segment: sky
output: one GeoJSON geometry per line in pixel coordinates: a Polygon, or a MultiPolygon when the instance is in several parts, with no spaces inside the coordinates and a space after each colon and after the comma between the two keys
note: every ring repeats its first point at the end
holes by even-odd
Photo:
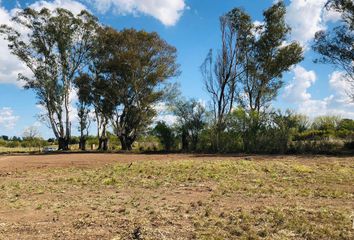
{"type": "MultiPolygon", "coordinates": [[[[249,13],[254,21],[263,22],[262,12],[273,4],[277,0],[109,0],[0,0],[0,24],[11,24],[10,19],[19,8],[31,7],[37,9],[44,7],[51,9],[60,7],[68,9],[75,13],[79,13],[82,9],[86,9],[98,17],[103,24],[111,26],[119,30],[126,28],[143,29],[150,32],[155,31],[170,44],[177,48],[181,74],[174,81],[179,83],[184,97],[197,99],[204,102],[208,102],[209,98],[204,88],[199,68],[210,49],[218,50],[220,43],[219,17],[236,7],[241,7],[249,13]]],[[[316,32],[328,28],[339,20],[338,14],[324,10],[323,5],[326,0],[286,0],[287,12],[286,19],[287,23],[292,29],[291,40],[300,42],[305,50],[305,60],[295,66],[288,72],[284,76],[285,85],[281,90],[277,98],[273,103],[273,107],[284,110],[289,108],[297,112],[305,114],[313,118],[320,115],[337,115],[342,117],[354,119],[354,105],[347,96],[348,84],[344,81],[343,74],[331,65],[315,64],[314,60],[318,56],[311,49],[311,43],[316,32]]],[[[15,57],[11,55],[7,47],[7,41],[0,39],[0,135],[21,136],[26,128],[33,126],[39,128],[42,136],[46,138],[53,137],[51,130],[43,123],[37,119],[42,110],[37,104],[35,94],[30,90],[23,90],[22,83],[17,80],[18,73],[30,74],[29,70],[15,57]]],[[[74,135],[77,129],[74,110],[72,118],[74,135]]]]}

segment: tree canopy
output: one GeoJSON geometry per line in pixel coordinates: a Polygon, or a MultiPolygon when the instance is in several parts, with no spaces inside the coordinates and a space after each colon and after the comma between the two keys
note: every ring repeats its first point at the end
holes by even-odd
{"type": "Polygon", "coordinates": [[[79,70],[83,68],[86,62],[89,51],[92,45],[93,35],[98,24],[96,18],[87,11],[82,11],[80,14],[76,15],[65,9],[58,8],[53,11],[44,8],[39,11],[29,8],[19,11],[12,20],[18,27],[26,29],[26,35],[17,30],[6,25],[0,25],[0,32],[9,42],[9,47],[12,53],[18,57],[32,72],[31,76],[19,75],[19,79],[26,83],[25,88],[31,89],[35,92],[40,104],[46,111],[43,117],[49,124],[55,136],[59,141],[59,149],[67,151],[71,133],[70,104],[70,91],[72,91],[72,83],[79,70]]]}
{"type": "MultiPolygon", "coordinates": [[[[341,21],[333,28],[329,30],[323,30],[316,33],[313,49],[321,55],[315,62],[331,64],[344,71],[349,82],[354,83],[354,10],[354,2],[351,0],[329,0],[325,6],[329,10],[338,12],[341,16],[341,21]]],[[[353,91],[349,92],[351,97],[353,97],[353,91]]]]}

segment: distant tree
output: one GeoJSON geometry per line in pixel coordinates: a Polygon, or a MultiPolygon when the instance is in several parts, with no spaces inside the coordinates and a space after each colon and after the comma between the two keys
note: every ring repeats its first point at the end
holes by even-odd
{"type": "Polygon", "coordinates": [[[284,114],[280,111],[274,112],[271,115],[271,127],[274,133],[272,137],[273,139],[272,143],[274,144],[274,148],[278,152],[283,154],[287,152],[289,143],[296,134],[306,129],[306,121],[303,115],[298,115],[293,112],[287,109],[284,114]]]}
{"type": "MultiPolygon", "coordinates": [[[[346,73],[346,79],[352,84],[354,84],[354,11],[354,2],[351,0],[329,0],[325,6],[328,10],[335,11],[341,14],[341,22],[331,30],[322,30],[316,33],[315,40],[312,48],[322,56],[314,62],[332,64],[346,73]]],[[[348,91],[348,93],[354,100],[354,87],[348,91]]]]}
{"type": "Polygon", "coordinates": [[[76,15],[67,10],[59,8],[52,11],[45,8],[39,11],[27,7],[26,9],[18,11],[12,21],[20,27],[26,30],[26,35],[6,25],[1,25],[0,32],[9,42],[9,47],[12,53],[18,57],[32,72],[32,76],[27,76],[21,75],[18,77],[26,83],[25,88],[34,90],[41,106],[46,110],[46,114],[42,117],[49,122],[55,136],[58,140],[60,150],[67,150],[71,134],[70,107],[69,109],[70,101],[69,96],[72,89],[72,82],[79,70],[84,66],[88,52],[92,44],[92,37],[98,24],[96,18],[86,11],[82,11],[80,14],[76,15]]]}
{"type": "Polygon", "coordinates": [[[126,29],[116,34],[117,36],[109,41],[109,45],[113,48],[109,57],[105,59],[106,73],[113,91],[111,99],[114,103],[114,109],[111,121],[115,133],[120,140],[123,150],[131,150],[134,142],[139,135],[146,130],[151,123],[156,114],[155,106],[166,98],[167,90],[166,80],[179,74],[178,67],[176,63],[176,49],[168,44],[159,37],[157,33],[148,33],[144,31],[138,31],[131,29],[126,29]]]}
{"type": "Polygon", "coordinates": [[[80,144],[80,139],[81,141],[80,137],[74,136],[72,136],[69,143],[74,145],[79,144],[80,144]]]}
{"type": "Polygon", "coordinates": [[[11,141],[16,141],[20,142],[22,140],[21,137],[13,136],[11,139],[11,141]]]}
{"type": "Polygon", "coordinates": [[[311,123],[309,117],[305,115],[301,114],[293,114],[292,117],[293,117],[295,122],[295,126],[298,132],[302,133],[303,132],[307,130],[311,127],[311,123]]]}
{"type": "Polygon", "coordinates": [[[354,131],[354,120],[350,119],[342,119],[339,124],[338,126],[338,130],[341,130],[354,131]]]}
{"type": "Polygon", "coordinates": [[[79,126],[78,130],[80,131],[80,141],[79,146],[81,150],[86,150],[86,141],[89,134],[89,130],[90,124],[91,123],[89,114],[90,114],[91,97],[91,93],[90,78],[87,74],[81,74],[81,75],[74,79],[74,85],[77,90],[78,98],[77,106],[78,112],[79,126]]]}
{"type": "Polygon", "coordinates": [[[160,141],[166,151],[170,151],[174,145],[175,139],[175,135],[173,129],[164,122],[163,121],[159,121],[156,125],[152,131],[152,134],[156,136],[160,141]]]}
{"type": "Polygon", "coordinates": [[[39,131],[39,129],[37,127],[33,126],[26,128],[23,133],[23,139],[32,139],[36,138],[40,136],[39,131]]]}
{"type": "Polygon", "coordinates": [[[27,146],[30,147],[36,147],[40,148],[42,144],[43,141],[41,137],[40,136],[38,127],[33,126],[29,126],[31,127],[26,128],[23,133],[23,143],[27,143],[27,146]]]}
{"type": "Polygon", "coordinates": [[[2,135],[1,138],[6,141],[10,140],[9,139],[9,137],[5,135],[2,135]]]}
{"type": "Polygon", "coordinates": [[[188,150],[196,151],[198,143],[200,134],[206,124],[206,111],[201,103],[193,99],[189,100],[180,100],[176,101],[172,107],[172,112],[176,115],[177,119],[177,124],[180,132],[182,145],[182,150],[185,151],[190,151],[188,150]]]}

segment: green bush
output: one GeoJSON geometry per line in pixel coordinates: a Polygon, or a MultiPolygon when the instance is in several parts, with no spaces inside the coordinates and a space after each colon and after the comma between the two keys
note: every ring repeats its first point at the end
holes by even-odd
{"type": "Polygon", "coordinates": [[[0,140],[0,146],[5,147],[7,143],[5,140],[1,139],[0,140]]]}
{"type": "Polygon", "coordinates": [[[324,154],[331,154],[338,153],[343,150],[344,146],[344,142],[342,141],[322,140],[316,140],[312,141],[308,140],[309,141],[294,141],[290,143],[289,148],[289,153],[296,153],[301,154],[305,153],[324,154]]]}
{"type": "Polygon", "coordinates": [[[308,130],[301,133],[299,133],[294,136],[294,140],[297,141],[318,140],[321,140],[328,139],[335,136],[335,131],[331,130],[308,130]]]}
{"type": "Polygon", "coordinates": [[[161,145],[163,146],[164,150],[169,151],[173,149],[174,149],[176,141],[175,133],[174,133],[173,129],[164,122],[160,122],[162,121],[158,122],[152,131],[152,134],[158,138],[160,142],[161,145]]]}
{"type": "Polygon", "coordinates": [[[18,141],[9,141],[6,143],[6,147],[13,148],[15,148],[20,147],[21,143],[18,141]]]}

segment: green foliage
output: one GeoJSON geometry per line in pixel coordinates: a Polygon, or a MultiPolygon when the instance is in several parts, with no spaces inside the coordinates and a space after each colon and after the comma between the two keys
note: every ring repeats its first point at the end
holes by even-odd
{"type": "Polygon", "coordinates": [[[354,120],[348,119],[342,119],[339,123],[337,128],[340,130],[354,131],[354,120]]]}
{"type": "Polygon", "coordinates": [[[90,120],[89,113],[90,115],[91,96],[90,94],[91,90],[90,81],[90,77],[86,74],[82,74],[75,78],[74,81],[74,86],[75,86],[77,90],[78,100],[77,104],[78,112],[79,125],[78,129],[80,132],[80,140],[79,142],[81,151],[86,149],[86,143],[87,137],[89,134],[89,129],[91,121],[90,120]]]}
{"type": "Polygon", "coordinates": [[[26,83],[25,88],[33,90],[36,94],[39,103],[47,111],[41,118],[48,122],[52,129],[55,136],[59,141],[59,148],[63,150],[67,150],[70,136],[71,126],[69,115],[69,96],[74,77],[80,68],[84,67],[89,50],[92,45],[92,37],[98,24],[96,18],[87,11],[83,11],[77,15],[65,9],[59,8],[52,11],[46,8],[37,11],[27,7],[26,9],[18,11],[12,21],[25,30],[26,34],[22,34],[16,30],[6,25],[0,25],[0,32],[9,43],[9,48],[12,54],[16,55],[32,72],[31,76],[19,75],[19,79],[26,83]]]}
{"type": "MultiPolygon", "coordinates": [[[[306,116],[298,114],[288,110],[283,113],[280,111],[275,111],[252,115],[241,108],[236,108],[230,115],[227,120],[226,129],[220,136],[221,147],[218,152],[238,152],[261,153],[336,153],[346,149],[353,149],[352,144],[354,137],[354,132],[347,129],[351,129],[352,120],[342,120],[338,117],[324,116],[316,118],[312,125],[306,116]],[[321,128],[326,130],[317,130],[318,125],[321,128]]],[[[200,142],[198,149],[205,152],[211,152],[215,151],[215,131],[212,124],[208,124],[201,133],[200,142]]]]}
{"type": "Polygon", "coordinates": [[[1,135],[3,136],[0,136],[0,140],[3,139],[1,140],[8,141],[9,139],[9,137],[5,135],[1,135]]]}
{"type": "Polygon", "coordinates": [[[199,141],[199,137],[201,132],[205,126],[206,122],[205,118],[206,116],[206,111],[202,104],[194,99],[186,100],[178,100],[174,102],[172,108],[172,112],[176,115],[177,119],[177,127],[181,138],[182,146],[182,150],[187,151],[193,151],[197,150],[198,145],[199,141]]]}
{"type": "Polygon", "coordinates": [[[312,129],[301,133],[299,133],[294,136],[294,140],[296,141],[313,140],[321,140],[328,139],[332,136],[334,135],[334,131],[328,130],[322,130],[312,129]]]}
{"type": "MultiPolygon", "coordinates": [[[[353,64],[354,58],[353,54],[354,50],[354,4],[352,0],[328,0],[326,6],[328,10],[338,12],[341,16],[341,22],[332,29],[325,31],[323,30],[316,33],[315,40],[312,48],[322,56],[315,62],[332,64],[339,68],[345,72],[347,77],[350,82],[354,81],[354,68],[353,64]]],[[[353,93],[349,92],[349,96],[353,97],[353,93]]]]}
{"type": "Polygon", "coordinates": [[[312,128],[318,130],[329,131],[333,131],[337,129],[341,121],[341,118],[337,116],[320,116],[316,118],[315,118],[312,124],[312,128]]]}
{"type": "Polygon", "coordinates": [[[16,148],[21,146],[21,143],[18,141],[8,141],[5,146],[11,148],[16,148]]]}
{"type": "MultiPolygon", "coordinates": [[[[99,138],[107,138],[106,134],[108,123],[112,124],[115,135],[119,138],[123,150],[132,150],[132,145],[141,134],[143,134],[151,123],[156,114],[154,106],[168,97],[167,93],[171,86],[166,83],[168,79],[179,74],[178,70],[179,66],[176,62],[176,49],[168,44],[155,33],[150,33],[143,31],[139,31],[132,29],[125,29],[119,32],[114,29],[106,27],[99,30],[93,49],[91,51],[90,71],[89,75],[82,75],[90,85],[90,95],[89,99],[95,110],[99,134],[99,138]]],[[[81,84],[82,89],[86,89],[85,84],[81,84]]]]}
{"type": "MultiPolygon", "coordinates": [[[[285,20],[286,8],[283,2],[279,1],[263,13],[264,19],[264,23],[258,26],[253,23],[249,18],[246,31],[248,31],[247,38],[242,38],[241,45],[244,47],[238,56],[238,60],[241,64],[241,71],[245,72],[239,75],[237,81],[240,85],[241,90],[238,94],[238,98],[241,105],[246,109],[259,113],[263,108],[267,108],[272,100],[278,95],[278,91],[283,85],[282,77],[284,72],[286,72],[295,64],[299,63],[303,58],[303,48],[296,42],[291,42],[284,46],[284,41],[289,41],[288,36],[292,30],[286,25],[285,20]]],[[[234,15],[242,10],[238,9],[234,9],[227,15],[232,19],[237,19],[239,14],[234,15]]]]}
{"type": "Polygon", "coordinates": [[[222,47],[214,64],[212,52],[210,52],[201,67],[206,89],[211,97],[214,117],[215,141],[214,147],[218,152],[222,147],[221,137],[227,130],[227,120],[237,103],[246,111],[243,118],[238,119],[243,122],[243,129],[244,147],[248,152],[257,145],[257,139],[262,135],[259,131],[262,127],[262,111],[267,110],[270,105],[271,101],[275,99],[279,90],[283,85],[282,75],[294,65],[303,60],[303,50],[299,43],[293,41],[284,46],[284,42],[289,42],[289,37],[291,30],[285,23],[286,8],[282,0],[263,12],[264,19],[264,23],[259,25],[254,23],[249,15],[242,8],[235,8],[225,15],[221,17],[220,23],[221,27],[222,47]]]}
{"type": "Polygon", "coordinates": [[[174,147],[175,143],[175,135],[173,129],[164,122],[159,121],[156,125],[152,131],[152,134],[158,138],[166,151],[170,151],[174,147]]]}
{"type": "Polygon", "coordinates": [[[86,140],[86,143],[88,146],[95,145],[97,146],[98,144],[98,140],[97,136],[91,136],[89,135],[86,140]]]}
{"type": "Polygon", "coordinates": [[[168,44],[159,37],[157,33],[148,33],[144,31],[138,31],[131,29],[125,29],[119,33],[116,46],[115,44],[114,57],[107,63],[115,93],[116,98],[112,98],[115,103],[115,110],[112,119],[114,130],[117,135],[121,140],[122,150],[131,150],[131,146],[139,134],[143,133],[152,120],[156,113],[154,106],[165,98],[164,85],[168,79],[177,75],[179,66],[176,63],[176,49],[168,44]]]}

